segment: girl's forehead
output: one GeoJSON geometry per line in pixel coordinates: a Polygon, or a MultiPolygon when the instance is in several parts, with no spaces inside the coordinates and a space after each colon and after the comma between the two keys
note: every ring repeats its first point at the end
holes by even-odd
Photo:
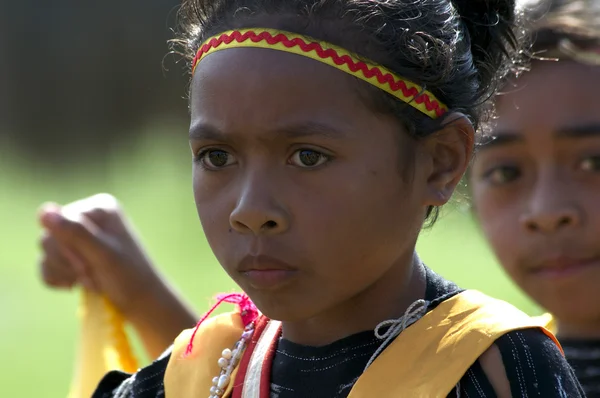
{"type": "Polygon", "coordinates": [[[216,52],[207,56],[198,66],[192,81],[190,103],[192,119],[209,119],[215,122],[252,124],[271,123],[283,123],[286,119],[303,118],[336,120],[340,123],[348,124],[352,121],[370,116],[371,111],[367,108],[357,90],[360,81],[336,69],[302,56],[258,48],[235,48],[216,52]]]}
{"type": "Polygon", "coordinates": [[[589,123],[600,120],[600,112],[597,112],[597,105],[600,100],[600,67],[593,67],[567,61],[552,63],[544,61],[534,63],[532,71],[526,73],[520,78],[515,86],[508,87],[504,90],[505,94],[498,97],[497,105],[498,119],[496,127],[498,131],[513,130],[519,131],[535,129],[561,129],[577,123],[589,123]]]}
{"type": "Polygon", "coordinates": [[[227,141],[247,144],[278,145],[292,140],[337,145],[354,148],[363,145],[391,148],[395,151],[397,141],[403,137],[402,128],[394,117],[376,112],[366,102],[365,96],[360,94],[362,81],[334,68],[305,57],[266,49],[246,48],[236,48],[216,52],[203,59],[196,70],[191,87],[191,115],[190,138],[197,142],[205,137],[213,137],[212,141],[227,141]]]}

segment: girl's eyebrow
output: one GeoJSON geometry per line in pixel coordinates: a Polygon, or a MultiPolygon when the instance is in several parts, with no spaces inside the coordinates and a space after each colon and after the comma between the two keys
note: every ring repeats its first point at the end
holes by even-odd
{"type": "Polygon", "coordinates": [[[560,128],[556,133],[557,138],[579,138],[600,137],[600,123],[591,123],[589,124],[583,124],[560,128]]]}
{"type": "MultiPolygon", "coordinates": [[[[340,139],[347,135],[344,131],[327,124],[320,122],[309,121],[307,122],[295,123],[278,127],[267,133],[270,139],[279,138],[283,136],[288,139],[296,139],[317,136],[333,139],[340,139]]],[[[195,140],[224,141],[231,137],[216,127],[206,123],[197,123],[191,126],[189,133],[189,140],[195,140]]]]}
{"type": "Polygon", "coordinates": [[[196,123],[190,127],[189,134],[189,140],[201,140],[222,141],[226,139],[226,135],[220,130],[216,127],[209,124],[203,123],[196,123]]]}
{"type": "MultiPolygon", "coordinates": [[[[600,123],[592,123],[588,124],[574,125],[567,127],[562,127],[556,130],[555,135],[556,138],[565,139],[580,139],[594,137],[600,137],[600,123]]],[[[512,131],[503,131],[495,133],[493,137],[479,146],[478,150],[486,150],[512,144],[523,141],[524,137],[519,133],[512,131]]]]}
{"type": "Polygon", "coordinates": [[[483,143],[478,147],[478,151],[490,149],[508,145],[520,142],[522,142],[524,139],[522,135],[514,132],[507,131],[503,132],[499,132],[493,135],[493,137],[483,143]]]}

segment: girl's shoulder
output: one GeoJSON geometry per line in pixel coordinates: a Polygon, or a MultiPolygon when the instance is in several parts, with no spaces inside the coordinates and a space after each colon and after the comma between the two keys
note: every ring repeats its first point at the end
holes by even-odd
{"type": "MultiPolygon", "coordinates": [[[[572,368],[567,362],[559,346],[542,328],[543,327],[553,332],[553,320],[549,315],[532,319],[531,324],[539,324],[540,328],[532,327],[508,331],[499,336],[491,347],[480,356],[464,375],[458,387],[461,396],[484,398],[489,397],[503,397],[502,391],[511,391],[509,396],[516,397],[536,396],[551,397],[586,397],[572,368]]],[[[427,267],[427,298],[435,308],[465,291],[427,267]]],[[[449,397],[458,396],[456,390],[449,397]]]]}
{"type": "Polygon", "coordinates": [[[477,397],[481,398],[510,396],[515,397],[540,396],[552,398],[567,397],[586,397],[575,375],[573,370],[558,347],[552,339],[540,329],[532,328],[509,332],[498,338],[493,346],[481,356],[463,377],[460,387],[463,396],[477,397]],[[510,395],[505,394],[510,391],[510,395]]]}

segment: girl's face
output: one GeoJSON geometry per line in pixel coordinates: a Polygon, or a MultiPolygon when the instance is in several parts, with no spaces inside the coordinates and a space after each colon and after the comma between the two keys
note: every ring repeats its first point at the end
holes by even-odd
{"type": "Polygon", "coordinates": [[[402,170],[423,156],[421,146],[408,137],[393,118],[369,111],[358,93],[352,77],[331,67],[297,55],[262,49],[233,49],[214,53],[202,60],[192,81],[190,142],[194,157],[193,184],[198,213],[211,248],[226,271],[269,317],[282,320],[303,320],[324,313],[342,303],[382,284],[394,284],[400,290],[408,274],[414,246],[430,196],[425,173],[432,172],[430,167],[415,168],[409,183],[402,179],[402,170]],[[413,152],[410,160],[404,154],[413,152]]]}
{"type": "Polygon", "coordinates": [[[535,64],[531,73],[525,74],[511,94],[501,97],[498,106],[499,118],[495,134],[497,139],[482,147],[476,156],[471,175],[471,183],[475,211],[486,235],[501,263],[508,273],[525,292],[562,321],[587,322],[600,319],[600,68],[565,61],[556,63],[547,62],[535,64]]]}

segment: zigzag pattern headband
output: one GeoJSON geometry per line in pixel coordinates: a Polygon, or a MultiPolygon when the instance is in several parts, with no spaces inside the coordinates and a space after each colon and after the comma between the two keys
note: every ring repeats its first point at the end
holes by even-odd
{"type": "Polygon", "coordinates": [[[305,36],[283,31],[261,28],[234,30],[225,32],[207,39],[200,47],[192,63],[192,73],[204,57],[214,52],[230,48],[266,48],[301,55],[331,66],[356,77],[394,96],[433,119],[443,116],[448,110],[446,106],[437,100],[435,96],[418,85],[406,79],[400,77],[383,67],[373,63],[363,61],[343,48],[324,42],[315,40],[305,36]]]}

